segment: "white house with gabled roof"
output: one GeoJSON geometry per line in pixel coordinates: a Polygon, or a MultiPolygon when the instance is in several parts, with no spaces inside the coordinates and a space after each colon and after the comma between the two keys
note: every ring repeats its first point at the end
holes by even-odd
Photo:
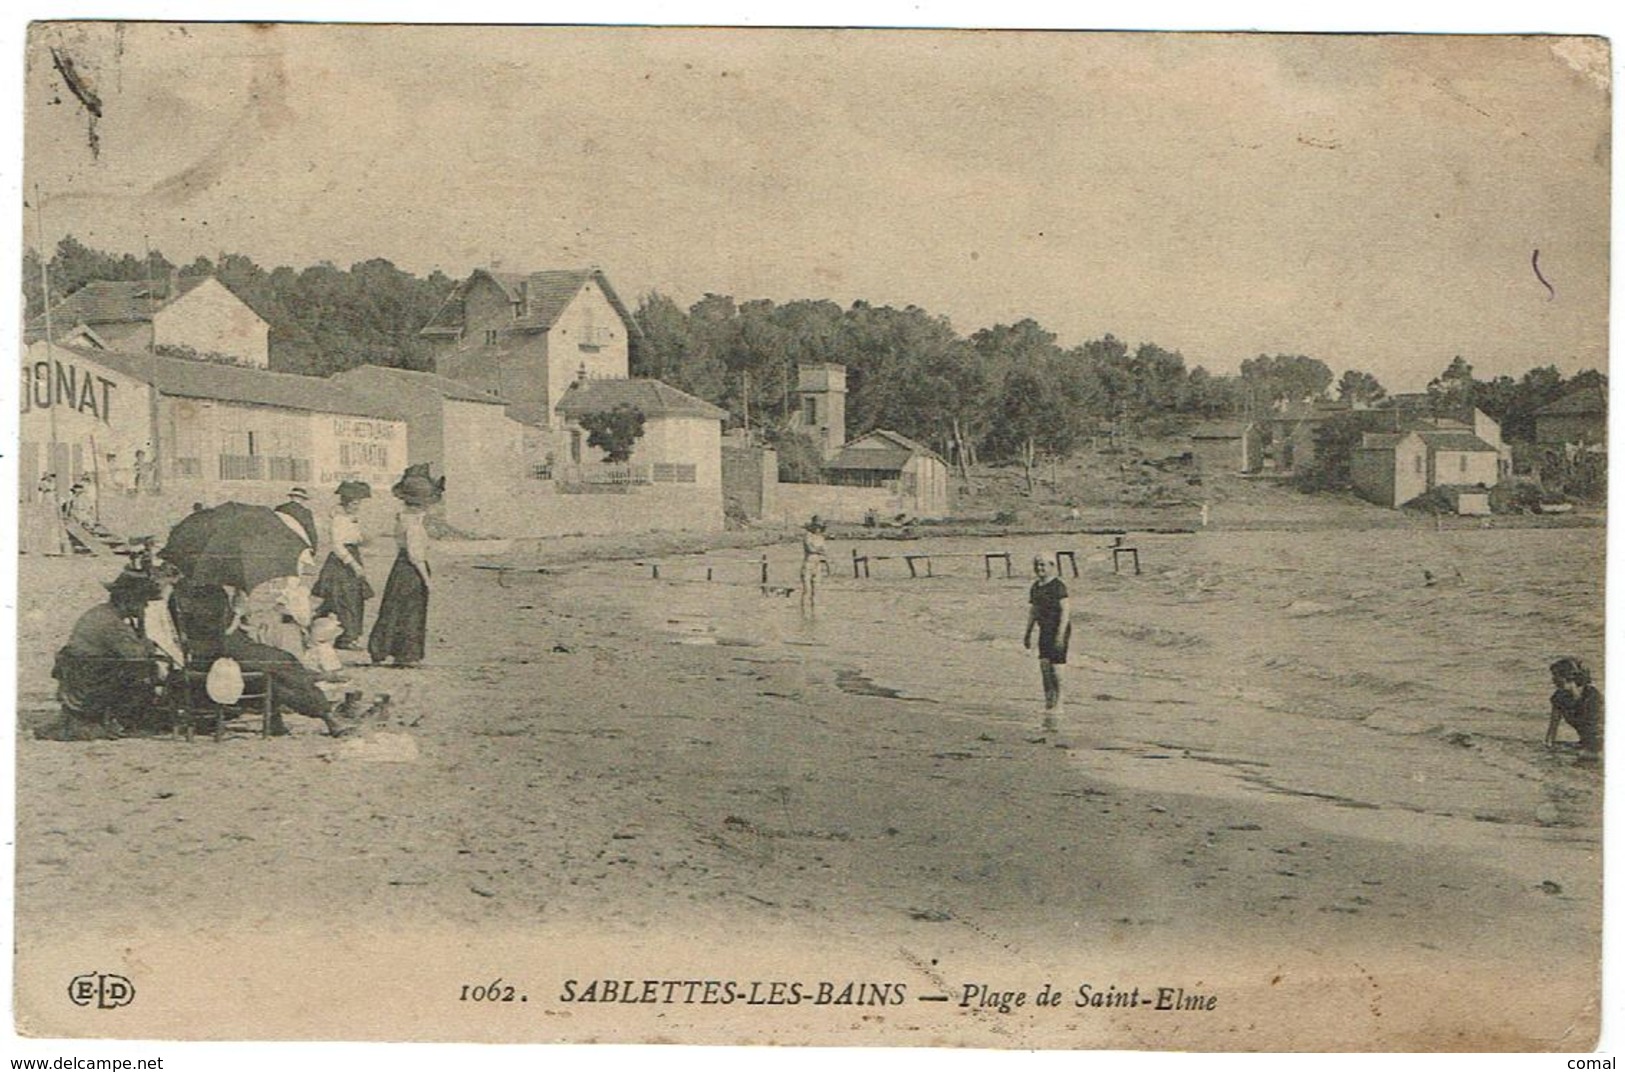
{"type": "MultiPolygon", "coordinates": [[[[269,324],[246,303],[214,276],[184,278],[174,275],[156,282],[90,281],[51,307],[50,320],[56,342],[86,342],[86,331],[105,349],[125,352],[168,351],[171,356],[194,355],[261,369],[269,368],[269,324]]],[[[42,314],[28,324],[28,341],[44,338],[46,319],[42,314]]]]}
{"type": "Polygon", "coordinates": [[[524,408],[520,411],[549,428],[558,428],[556,407],[572,384],[581,379],[626,378],[629,373],[630,341],[637,329],[633,318],[603,272],[595,268],[512,273],[480,268],[459,284],[419,334],[433,345],[437,374],[500,396],[524,408]]]}

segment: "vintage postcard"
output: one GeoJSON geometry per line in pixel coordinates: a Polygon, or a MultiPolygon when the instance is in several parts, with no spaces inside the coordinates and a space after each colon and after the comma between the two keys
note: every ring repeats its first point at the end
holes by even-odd
{"type": "Polygon", "coordinates": [[[23,1038],[752,1044],[1020,1049],[1589,1051],[1601,1031],[1611,50],[1603,37],[66,22],[35,22],[26,36],[16,565],[14,1030],[23,1038]]]}

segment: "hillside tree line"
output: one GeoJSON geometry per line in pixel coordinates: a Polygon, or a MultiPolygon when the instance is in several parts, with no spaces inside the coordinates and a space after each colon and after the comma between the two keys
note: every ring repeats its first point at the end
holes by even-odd
{"type": "MultiPolygon", "coordinates": [[[[757,429],[786,456],[816,465],[816,453],[796,429],[798,367],[831,361],[847,367],[847,428],[850,435],[884,426],[921,441],[964,467],[984,461],[1033,464],[1039,456],[1064,456],[1090,440],[1174,432],[1211,418],[1264,416],[1279,403],[1335,397],[1361,406],[1381,402],[1387,392],[1371,373],[1350,369],[1338,380],[1324,362],[1303,354],[1260,355],[1242,362],[1238,375],[1217,375],[1154,342],[1129,343],[1109,333],[1069,347],[1033,318],[959,334],[946,317],[919,308],[802,299],[781,303],[709,294],[685,308],[662,293],[644,294],[634,310],[631,373],[662,380],[729,410],[733,422],[757,429]]],[[[272,369],[321,376],[366,363],[429,370],[430,349],[418,334],[457,284],[438,270],[421,279],[378,257],[342,269],[332,264],[267,269],[236,252],[176,264],[157,251],[141,256],[97,252],[70,235],[57,243],[48,266],[54,301],[93,280],[160,281],[215,275],[269,323],[272,369]]],[[[1441,411],[1468,401],[1499,421],[1508,440],[1532,440],[1535,409],[1600,375],[1592,371],[1566,381],[1553,366],[1532,369],[1523,376],[1477,380],[1465,359],[1458,357],[1428,386],[1429,400],[1441,411]]],[[[28,316],[38,316],[44,305],[39,253],[27,250],[23,267],[28,316]]]]}

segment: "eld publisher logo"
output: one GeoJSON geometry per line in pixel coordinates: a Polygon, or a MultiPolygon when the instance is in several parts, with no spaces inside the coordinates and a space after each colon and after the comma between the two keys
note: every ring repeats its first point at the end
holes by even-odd
{"type": "Polygon", "coordinates": [[[127,978],[116,974],[88,973],[75,977],[69,984],[68,993],[73,1003],[81,1007],[94,1007],[102,1009],[111,1009],[131,1004],[135,995],[135,988],[127,978]]]}

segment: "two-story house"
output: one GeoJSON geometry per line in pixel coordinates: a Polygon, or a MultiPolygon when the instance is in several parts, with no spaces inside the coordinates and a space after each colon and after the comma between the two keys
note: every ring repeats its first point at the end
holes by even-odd
{"type": "MultiPolygon", "coordinates": [[[[211,276],[182,279],[172,274],[168,279],[151,282],[91,281],[55,303],[49,312],[52,332],[57,342],[89,341],[113,352],[149,352],[227,361],[250,368],[269,368],[269,324],[219,280],[211,276]]],[[[46,318],[42,315],[30,322],[27,334],[30,342],[45,337],[46,318]]]]}
{"type": "Polygon", "coordinates": [[[513,416],[538,427],[556,430],[561,426],[556,407],[571,385],[584,379],[625,379],[629,373],[629,342],[636,329],[634,320],[601,270],[593,269],[510,273],[477,268],[451,295],[419,334],[434,345],[437,373],[514,402],[513,416]]]}

